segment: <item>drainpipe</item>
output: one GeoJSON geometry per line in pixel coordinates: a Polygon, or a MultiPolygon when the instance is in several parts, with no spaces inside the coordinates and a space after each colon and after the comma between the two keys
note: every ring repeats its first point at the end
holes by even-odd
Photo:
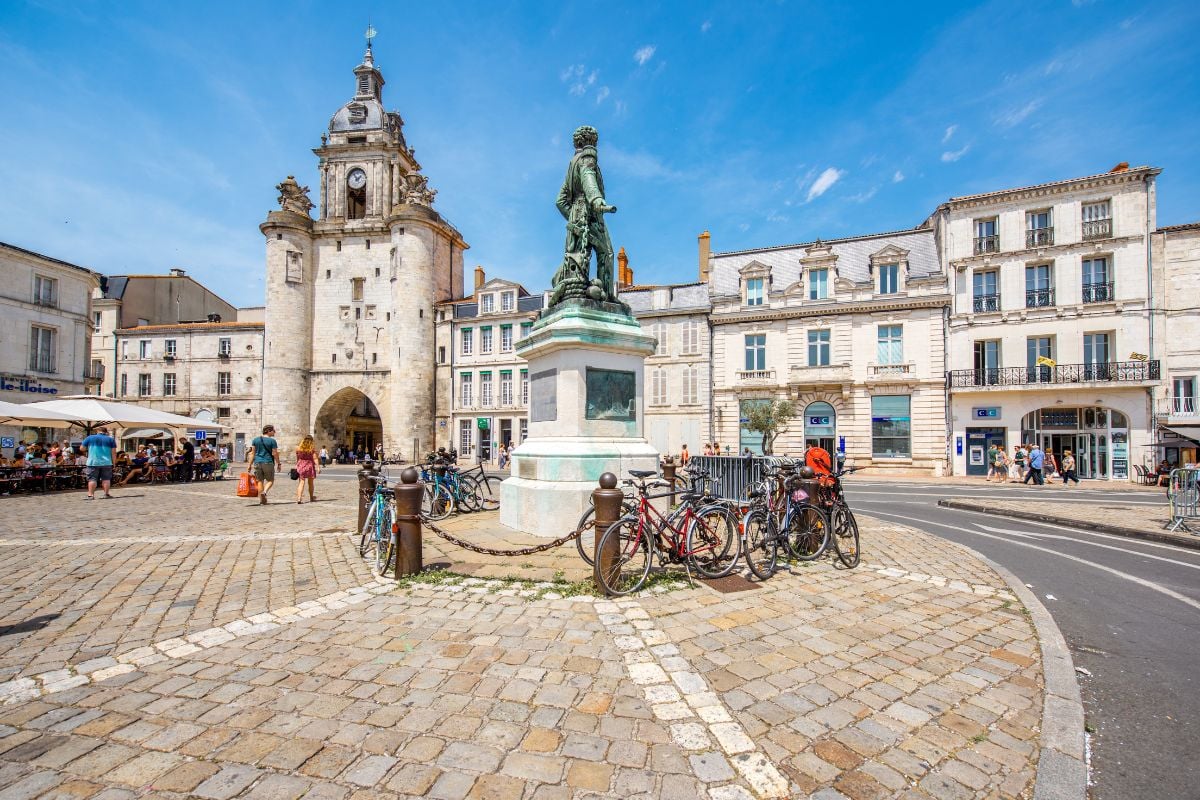
{"type": "MultiPolygon", "coordinates": [[[[1155,359],[1155,305],[1153,272],[1151,204],[1154,176],[1147,176],[1146,208],[1145,236],[1148,304],[1148,357],[1151,364],[1155,359]]],[[[1152,439],[1157,438],[1155,421],[1156,405],[1155,388],[1151,387],[1146,390],[1148,395],[1149,405],[1150,434],[1152,439]]]]}
{"type": "MultiPolygon", "coordinates": [[[[708,415],[709,431],[708,437],[709,441],[716,441],[714,425],[714,413],[715,395],[713,377],[714,379],[714,340],[715,336],[713,323],[711,317],[711,303],[709,312],[706,316],[706,320],[709,333],[709,354],[708,361],[709,383],[709,411],[708,415]]],[[[700,448],[701,452],[704,448],[700,448]]]]}
{"type": "MultiPolygon", "coordinates": [[[[944,412],[946,436],[945,441],[946,462],[948,475],[954,475],[954,452],[953,448],[954,428],[952,413],[950,384],[949,323],[951,311],[949,305],[943,307],[942,319],[943,325],[943,363],[944,385],[944,412]]],[[[950,301],[953,302],[953,293],[950,301]]]]}

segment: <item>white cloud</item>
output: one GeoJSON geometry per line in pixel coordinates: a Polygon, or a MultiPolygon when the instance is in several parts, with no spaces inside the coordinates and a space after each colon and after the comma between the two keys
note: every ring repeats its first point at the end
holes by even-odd
{"type": "Polygon", "coordinates": [[[634,53],[633,58],[640,65],[645,65],[654,55],[656,51],[656,47],[652,45],[647,45],[640,48],[634,53]]]}
{"type": "Polygon", "coordinates": [[[941,154],[941,161],[947,163],[955,162],[962,158],[970,149],[970,145],[968,144],[956,151],[946,151],[941,154]]]}
{"type": "Polygon", "coordinates": [[[711,29],[712,25],[711,20],[705,20],[700,27],[701,33],[707,33],[711,29]]]}
{"type": "Polygon", "coordinates": [[[954,135],[958,128],[958,124],[953,124],[946,128],[942,141],[943,144],[947,143],[954,135]]]}
{"type": "Polygon", "coordinates": [[[748,223],[740,223],[738,226],[739,231],[743,232],[743,233],[749,230],[750,226],[748,223]]]}
{"type": "Polygon", "coordinates": [[[610,90],[607,86],[603,86],[596,92],[596,103],[599,104],[603,102],[610,94],[610,90]]]}
{"type": "Polygon", "coordinates": [[[1001,114],[996,120],[996,124],[1003,128],[1012,128],[1019,124],[1040,108],[1042,101],[1041,99],[1035,99],[1018,108],[1012,108],[1001,114]]]}
{"type": "Polygon", "coordinates": [[[830,166],[821,173],[809,188],[806,198],[806,202],[810,202],[819,197],[829,190],[846,173],[830,166]]]}
{"type": "Polygon", "coordinates": [[[589,72],[587,66],[583,64],[576,64],[566,67],[560,74],[560,80],[565,83],[569,83],[569,94],[573,96],[582,96],[587,93],[590,88],[596,84],[599,74],[599,69],[593,69],[589,72]]]}
{"type": "Polygon", "coordinates": [[[893,183],[897,183],[901,182],[905,179],[905,175],[900,170],[896,170],[892,178],[893,183]]]}
{"type": "Polygon", "coordinates": [[[849,198],[851,200],[858,203],[865,203],[875,196],[879,188],[880,187],[876,186],[854,195],[849,198]]]}

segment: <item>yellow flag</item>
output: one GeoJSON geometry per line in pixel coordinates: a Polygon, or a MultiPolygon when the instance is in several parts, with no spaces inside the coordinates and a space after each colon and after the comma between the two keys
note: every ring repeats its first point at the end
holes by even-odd
{"type": "Polygon", "coordinates": [[[1054,360],[1044,356],[1039,356],[1035,362],[1037,366],[1050,367],[1055,367],[1056,363],[1054,360]]]}

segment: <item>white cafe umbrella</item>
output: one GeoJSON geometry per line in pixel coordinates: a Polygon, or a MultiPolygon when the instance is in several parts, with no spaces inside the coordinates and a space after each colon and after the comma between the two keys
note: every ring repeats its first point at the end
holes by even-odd
{"type": "Polygon", "coordinates": [[[123,428],[143,426],[213,430],[229,430],[228,426],[213,422],[164,412],[129,403],[116,402],[108,398],[93,396],[73,396],[29,404],[30,408],[53,411],[71,416],[79,420],[81,425],[90,429],[102,424],[109,424],[123,428]]]}
{"type": "Polygon", "coordinates": [[[121,439],[152,439],[167,438],[171,436],[169,431],[158,429],[138,429],[123,433],[121,439]]]}
{"type": "Polygon", "coordinates": [[[24,426],[66,428],[83,421],[79,418],[69,414],[45,408],[38,407],[34,404],[17,404],[4,401],[0,401],[0,425],[20,425],[24,426]]]}

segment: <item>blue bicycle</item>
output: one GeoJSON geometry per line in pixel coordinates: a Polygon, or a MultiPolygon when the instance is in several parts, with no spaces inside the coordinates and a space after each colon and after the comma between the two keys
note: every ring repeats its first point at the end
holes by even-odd
{"type": "Polygon", "coordinates": [[[359,547],[360,555],[373,561],[376,571],[381,575],[386,572],[395,552],[395,538],[396,532],[395,521],[394,490],[387,486],[387,477],[381,475],[368,478],[375,484],[371,494],[370,506],[361,531],[359,547]]]}

